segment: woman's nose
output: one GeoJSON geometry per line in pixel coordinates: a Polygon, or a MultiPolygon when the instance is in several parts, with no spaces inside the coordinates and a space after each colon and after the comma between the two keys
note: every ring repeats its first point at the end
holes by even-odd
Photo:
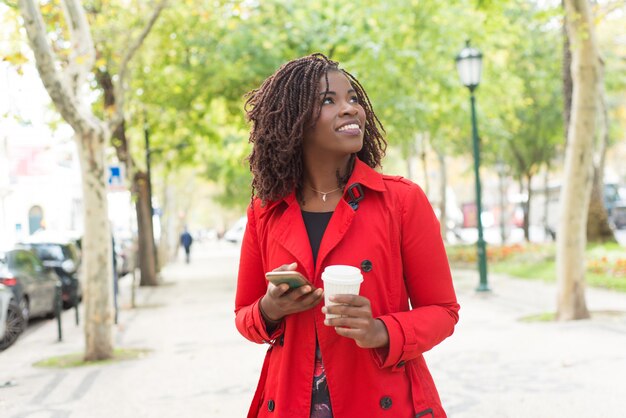
{"type": "Polygon", "coordinates": [[[348,102],[344,102],[344,103],[341,108],[341,114],[344,115],[356,115],[358,112],[357,105],[354,103],[348,102]]]}

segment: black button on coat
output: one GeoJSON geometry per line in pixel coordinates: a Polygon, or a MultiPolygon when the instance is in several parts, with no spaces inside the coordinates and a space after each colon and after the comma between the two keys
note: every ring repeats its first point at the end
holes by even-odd
{"type": "Polygon", "coordinates": [[[381,398],[380,403],[381,408],[385,410],[390,409],[392,405],[392,400],[389,396],[385,396],[381,398]]]}

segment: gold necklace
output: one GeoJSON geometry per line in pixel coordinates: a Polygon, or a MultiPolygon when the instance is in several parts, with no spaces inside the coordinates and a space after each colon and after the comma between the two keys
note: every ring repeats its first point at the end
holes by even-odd
{"type": "Polygon", "coordinates": [[[339,187],[330,191],[326,192],[323,192],[315,189],[309,185],[306,186],[310,188],[310,189],[321,195],[321,200],[322,198],[323,202],[326,202],[327,196],[329,194],[331,194],[343,188],[339,187]]]}

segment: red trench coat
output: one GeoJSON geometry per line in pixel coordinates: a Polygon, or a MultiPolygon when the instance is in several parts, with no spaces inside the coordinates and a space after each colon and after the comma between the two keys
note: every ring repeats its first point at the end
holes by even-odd
{"type": "Polygon", "coordinates": [[[257,198],[248,209],[248,222],[242,245],[236,297],[236,326],[242,335],[253,342],[270,344],[254,399],[248,417],[309,418],[317,335],[326,372],[334,418],[375,417],[411,418],[418,417],[445,417],[438,394],[422,354],[452,334],[459,311],[437,219],[425,195],[417,185],[403,178],[382,175],[357,159],[343,198],[336,207],[322,240],[315,266],[300,207],[294,193],[263,208],[257,198]],[[316,287],[323,287],[321,275],[326,265],[343,264],[361,268],[364,279],[359,293],[371,301],[373,316],[385,322],[389,335],[389,347],[384,349],[362,349],[353,340],[337,335],[333,328],[323,325],[322,303],[310,310],[287,316],[274,334],[268,335],[259,310],[259,301],[266,292],[267,284],[263,273],[296,261],[299,269],[316,287]],[[355,183],[362,185],[363,197],[356,210],[349,204],[348,189],[355,183]]]}

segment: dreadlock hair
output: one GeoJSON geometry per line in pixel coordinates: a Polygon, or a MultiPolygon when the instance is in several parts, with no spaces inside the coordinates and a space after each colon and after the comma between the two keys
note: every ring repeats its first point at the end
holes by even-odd
{"type": "MultiPolygon", "coordinates": [[[[323,54],[317,53],[285,63],[258,88],[246,94],[245,110],[247,118],[252,124],[249,140],[254,146],[248,158],[251,171],[253,175],[252,186],[252,197],[257,196],[265,203],[285,197],[293,190],[301,188],[303,171],[302,145],[305,130],[315,125],[321,111],[319,100],[320,79],[327,76],[328,71],[340,71],[348,78],[366,115],[363,146],[357,154],[360,160],[373,168],[378,167],[385,152],[387,144],[383,137],[384,128],[374,112],[368,96],[358,80],[323,54]]],[[[344,177],[342,187],[346,183],[353,167],[354,156],[352,156],[349,171],[344,177]]]]}

